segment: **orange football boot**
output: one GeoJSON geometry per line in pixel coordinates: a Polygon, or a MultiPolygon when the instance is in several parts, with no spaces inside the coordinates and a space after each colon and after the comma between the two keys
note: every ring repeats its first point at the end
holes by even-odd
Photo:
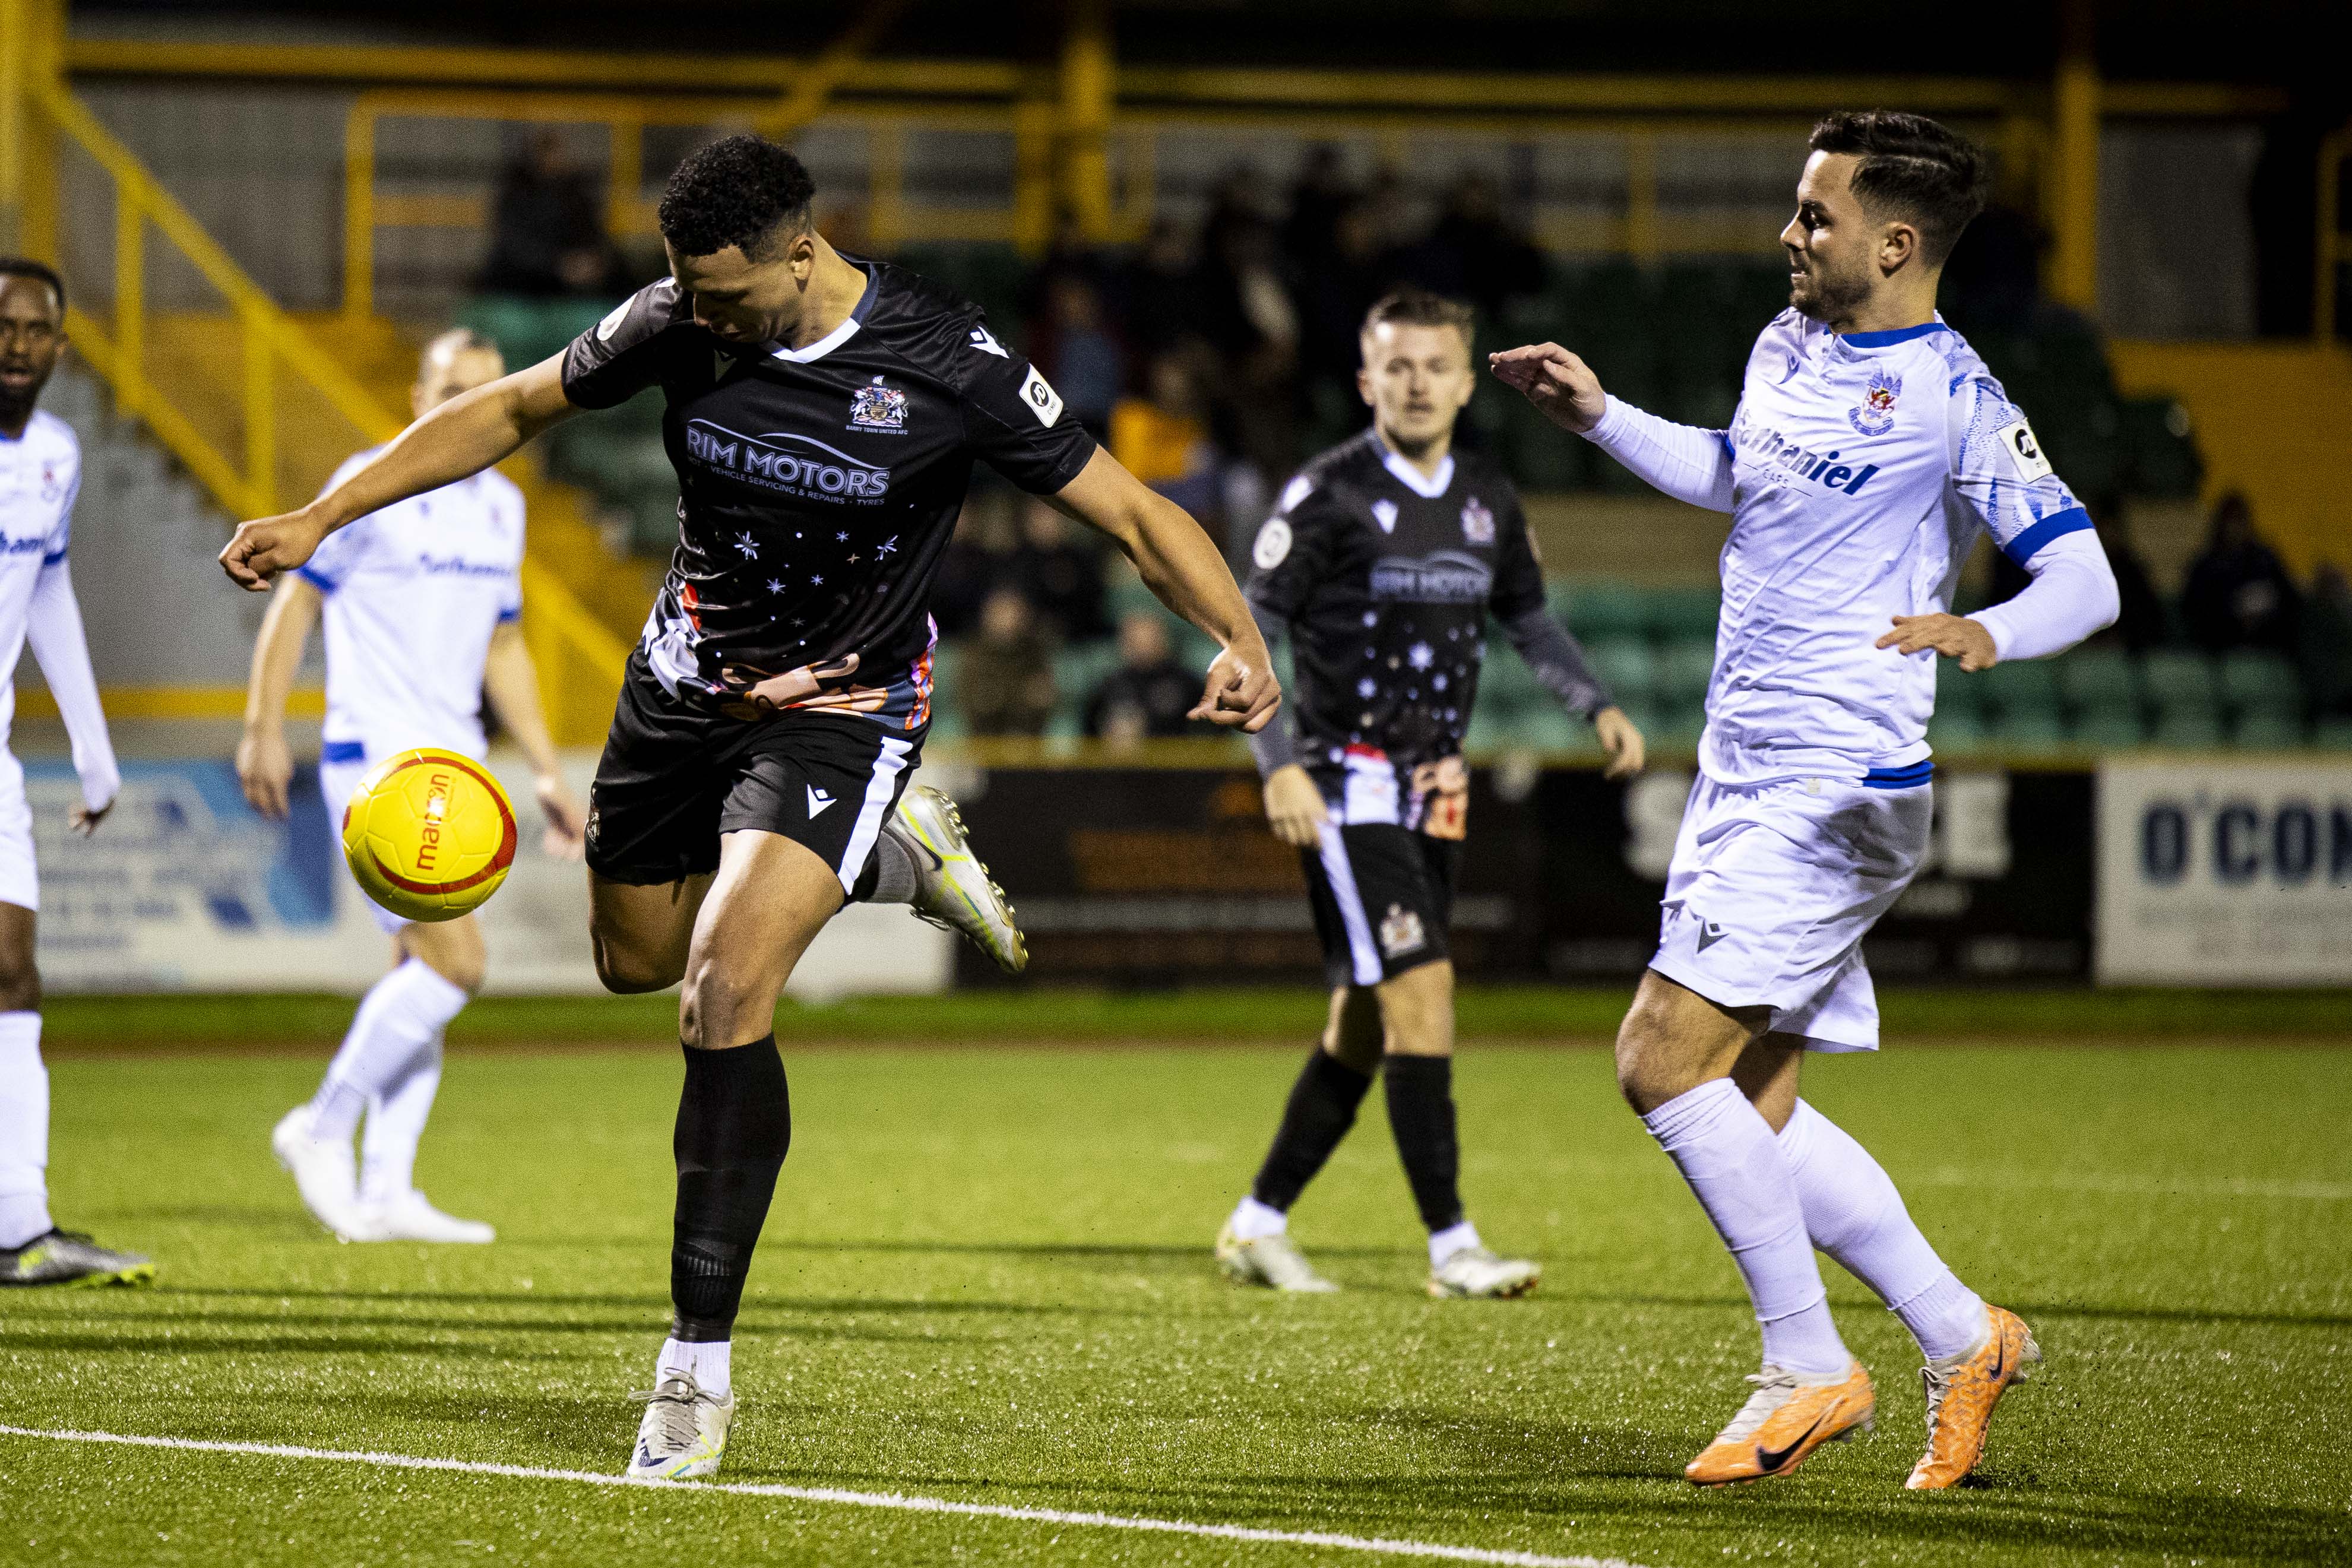
{"type": "Polygon", "coordinates": [[[1988,1303],[1990,1331],[1978,1349],[1923,1368],[1927,1413],[1928,1446],[1905,1484],[1908,1490],[1938,1490],[1950,1487],[1970,1473],[1981,1458],[1990,1415],[2006,1388],[2027,1380],[2042,1355],[2026,1324],[2013,1313],[1988,1303]]]}
{"type": "Polygon", "coordinates": [[[1748,1379],[1758,1388],[1717,1437],[1685,1468],[1686,1479],[1701,1486],[1718,1486],[1791,1473],[1821,1445],[1870,1430],[1874,1416],[1874,1392],[1869,1375],[1857,1361],[1843,1376],[1820,1382],[1801,1381],[1797,1375],[1771,1366],[1748,1379]]]}

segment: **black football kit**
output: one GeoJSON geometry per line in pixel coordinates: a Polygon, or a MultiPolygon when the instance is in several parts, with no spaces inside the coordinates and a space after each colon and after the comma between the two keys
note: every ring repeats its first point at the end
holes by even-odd
{"type": "Polygon", "coordinates": [[[928,593],[978,459],[1031,494],[1055,494],[1082,471],[1097,446],[1036,370],[993,337],[976,305],[890,264],[847,257],[868,277],[862,300],[837,329],[803,349],[729,344],[693,321],[691,298],[667,278],[642,289],[567,348],[562,367],[565,397],[581,408],[607,408],[655,385],[665,396],[664,444],[679,479],[678,545],[637,649],[633,653],[592,795],[587,838],[590,866],[611,881],[656,883],[716,869],[719,833],[742,828],[775,831],[807,844],[852,883],[916,761],[929,718],[933,642],[928,593]]]}
{"type": "Polygon", "coordinates": [[[1298,762],[1317,779],[1331,812],[1320,847],[1302,852],[1331,984],[1367,986],[1446,956],[1455,873],[1466,821],[1468,774],[1462,758],[1492,616],[1561,703],[1588,718],[1612,702],[1571,637],[1545,609],[1542,570],[1514,486],[1498,467],[1472,453],[1450,455],[1433,477],[1422,475],[1370,430],[1311,460],[1290,483],[1255,539],[1246,596],[1270,647],[1288,636],[1296,674],[1285,711],[1253,743],[1262,774],[1298,762]]]}

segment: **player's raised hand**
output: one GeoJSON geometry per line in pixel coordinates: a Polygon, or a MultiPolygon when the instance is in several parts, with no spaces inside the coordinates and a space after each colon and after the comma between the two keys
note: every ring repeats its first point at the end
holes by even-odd
{"type": "Polygon", "coordinates": [[[1599,423],[1606,410],[1606,396],[1596,375],[1580,358],[1555,343],[1549,342],[1490,353],[1489,369],[1555,423],[1575,434],[1586,434],[1599,423]]]}
{"type": "Polygon", "coordinates": [[[1921,616],[1895,616],[1891,619],[1895,629],[1878,639],[1875,646],[1881,650],[1891,648],[1906,655],[1930,649],[1941,654],[1959,658],[1961,670],[1971,673],[1990,668],[2000,660],[1990,631],[1974,620],[1944,612],[1921,616]]]}
{"type": "Polygon", "coordinates": [[[1276,770],[1265,780],[1263,792],[1265,814],[1276,837],[1295,847],[1308,848],[1316,846],[1329,812],[1319,788],[1303,766],[1292,763],[1276,770]]]}
{"type": "Polygon", "coordinates": [[[1641,772],[1646,762],[1646,742],[1641,731],[1621,708],[1612,706],[1594,715],[1592,721],[1597,737],[1611,760],[1604,766],[1604,778],[1614,780],[1629,778],[1641,772]]]}
{"type": "Polygon", "coordinates": [[[1230,647],[1220,652],[1209,669],[1202,700],[1186,716],[1255,734],[1263,729],[1281,703],[1280,685],[1270,669],[1244,661],[1230,647]]]}
{"type": "Polygon", "coordinates": [[[275,576],[300,566],[311,558],[327,530],[308,510],[243,522],[217,558],[230,578],[249,591],[267,591],[275,576]]]}
{"type": "Polygon", "coordinates": [[[249,728],[243,734],[236,752],[235,766],[246,799],[262,816],[274,821],[284,821],[289,811],[288,792],[294,765],[282,731],[249,728]]]}
{"type": "Polygon", "coordinates": [[[69,810],[69,825],[72,831],[85,838],[92,836],[112,809],[115,800],[110,799],[106,803],[93,809],[78,802],[69,810]]]}
{"type": "Polygon", "coordinates": [[[541,774],[535,780],[536,798],[547,823],[542,839],[542,852],[553,858],[572,861],[583,859],[586,814],[558,774],[541,774]]]}

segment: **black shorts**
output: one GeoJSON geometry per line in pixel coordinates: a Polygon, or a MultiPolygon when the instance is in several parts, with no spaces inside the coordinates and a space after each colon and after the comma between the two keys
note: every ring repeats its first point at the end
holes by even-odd
{"type": "Polygon", "coordinates": [[[591,790],[585,857],[592,871],[609,881],[635,884],[665,883],[718,869],[720,835],[741,829],[770,831],[803,843],[835,870],[846,893],[863,870],[877,836],[918,764],[926,727],[910,732],[856,715],[793,710],[749,722],[697,712],[667,695],[639,654],[633,654],[625,675],[611,731],[591,790]]]}
{"type": "Polygon", "coordinates": [[[1394,825],[1375,823],[1341,826],[1335,822],[1326,828],[1320,849],[1301,852],[1328,982],[1332,987],[1370,986],[1450,956],[1448,932],[1459,867],[1461,841],[1438,838],[1394,825]]]}

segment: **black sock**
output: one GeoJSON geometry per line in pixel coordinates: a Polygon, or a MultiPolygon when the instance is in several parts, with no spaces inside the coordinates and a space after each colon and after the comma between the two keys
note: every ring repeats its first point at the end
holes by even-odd
{"type": "Polygon", "coordinates": [[[772,1033],[745,1046],[723,1050],[685,1049],[686,1073],[673,1139],[677,1181],[672,1260],[673,1337],[688,1343],[729,1340],[751,1261],[792,1138],[787,1081],[772,1033]]]}
{"type": "Polygon", "coordinates": [[[1465,1215],[1458,1191],[1459,1157],[1455,1108],[1451,1093],[1451,1058],[1393,1054],[1385,1055],[1382,1066],[1391,1125],[1423,1221],[1433,1233],[1461,1222],[1465,1215]]]}
{"type": "Polygon", "coordinates": [[[1318,1046],[1312,1053],[1291,1091],[1277,1134],[1252,1187],[1252,1197],[1264,1205],[1286,1212],[1310,1180],[1318,1174],[1353,1124],[1360,1103],[1370,1086],[1370,1077],[1349,1067],[1318,1046]]]}

